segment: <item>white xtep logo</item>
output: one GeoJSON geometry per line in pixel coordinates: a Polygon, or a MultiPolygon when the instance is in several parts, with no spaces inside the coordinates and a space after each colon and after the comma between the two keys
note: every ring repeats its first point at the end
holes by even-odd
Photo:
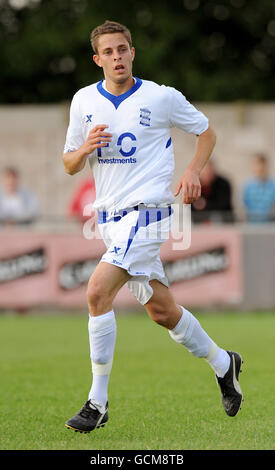
{"type": "Polygon", "coordinates": [[[99,411],[99,413],[101,413],[96,425],[96,426],[100,425],[101,422],[106,412],[106,409],[102,409],[105,407],[101,406],[100,407],[100,408],[93,403],[91,403],[89,404],[90,408],[91,408],[95,410],[99,411]]]}
{"type": "Polygon", "coordinates": [[[101,422],[104,416],[104,412],[103,415],[102,413],[97,423],[97,426],[100,425],[101,422]]]}
{"type": "Polygon", "coordinates": [[[233,365],[233,384],[236,391],[238,393],[242,395],[242,392],[238,381],[236,377],[236,372],[235,357],[236,356],[232,355],[233,365]]]}

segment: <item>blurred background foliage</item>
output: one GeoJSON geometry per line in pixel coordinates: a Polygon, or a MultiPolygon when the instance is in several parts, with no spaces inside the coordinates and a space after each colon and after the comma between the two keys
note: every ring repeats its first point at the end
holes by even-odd
{"type": "Polygon", "coordinates": [[[76,90],[102,78],[101,72],[92,61],[92,52],[89,41],[91,30],[108,19],[126,24],[131,30],[136,53],[134,72],[136,76],[173,86],[184,92],[189,99],[198,101],[267,100],[275,100],[275,0],[161,0],[157,1],[129,0],[124,3],[111,0],[8,0],[0,0],[0,57],[1,103],[48,103],[70,100],[76,90]]]}

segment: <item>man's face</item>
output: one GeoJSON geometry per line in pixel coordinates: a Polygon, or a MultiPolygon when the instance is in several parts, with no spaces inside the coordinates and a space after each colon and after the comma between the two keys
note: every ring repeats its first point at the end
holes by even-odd
{"type": "Polygon", "coordinates": [[[257,157],[253,163],[253,172],[257,179],[264,180],[267,178],[268,171],[268,167],[266,163],[260,159],[257,159],[257,157]]]}
{"type": "Polygon", "coordinates": [[[6,172],[3,176],[3,186],[6,192],[10,194],[15,193],[17,189],[18,183],[18,178],[14,174],[10,172],[6,172]]]}
{"type": "Polygon", "coordinates": [[[98,39],[98,53],[93,56],[95,63],[103,69],[106,80],[110,80],[117,84],[125,83],[132,74],[132,63],[134,59],[135,52],[134,48],[130,46],[125,36],[121,33],[102,34],[98,39]]]}

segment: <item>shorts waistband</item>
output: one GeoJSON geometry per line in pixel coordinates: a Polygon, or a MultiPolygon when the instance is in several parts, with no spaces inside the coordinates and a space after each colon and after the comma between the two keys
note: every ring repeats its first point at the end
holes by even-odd
{"type": "Polygon", "coordinates": [[[102,224],[113,221],[118,222],[123,217],[129,213],[135,211],[146,211],[152,220],[152,216],[157,221],[167,217],[172,214],[172,209],[171,205],[154,207],[143,204],[140,204],[135,206],[119,210],[120,211],[98,211],[98,224],[102,224]]]}

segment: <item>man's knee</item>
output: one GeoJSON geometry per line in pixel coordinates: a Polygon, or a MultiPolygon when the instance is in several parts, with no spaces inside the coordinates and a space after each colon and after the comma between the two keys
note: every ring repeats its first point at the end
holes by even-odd
{"type": "Polygon", "coordinates": [[[149,301],[145,306],[146,309],[149,315],[153,321],[160,325],[166,327],[168,323],[169,324],[172,312],[170,311],[169,307],[163,305],[159,303],[153,301],[151,302],[149,301]]]}
{"type": "Polygon", "coordinates": [[[110,292],[98,283],[89,283],[86,294],[87,300],[89,306],[91,311],[96,314],[105,313],[104,310],[112,304],[113,297],[111,292],[110,292]]]}
{"type": "Polygon", "coordinates": [[[97,306],[102,296],[102,290],[100,286],[92,283],[90,283],[87,288],[86,295],[88,303],[91,305],[97,306]]]}
{"type": "Polygon", "coordinates": [[[111,310],[113,300],[120,288],[129,280],[130,276],[125,270],[113,265],[101,261],[89,280],[86,294],[87,300],[91,314],[95,316],[105,313],[111,310]]]}

